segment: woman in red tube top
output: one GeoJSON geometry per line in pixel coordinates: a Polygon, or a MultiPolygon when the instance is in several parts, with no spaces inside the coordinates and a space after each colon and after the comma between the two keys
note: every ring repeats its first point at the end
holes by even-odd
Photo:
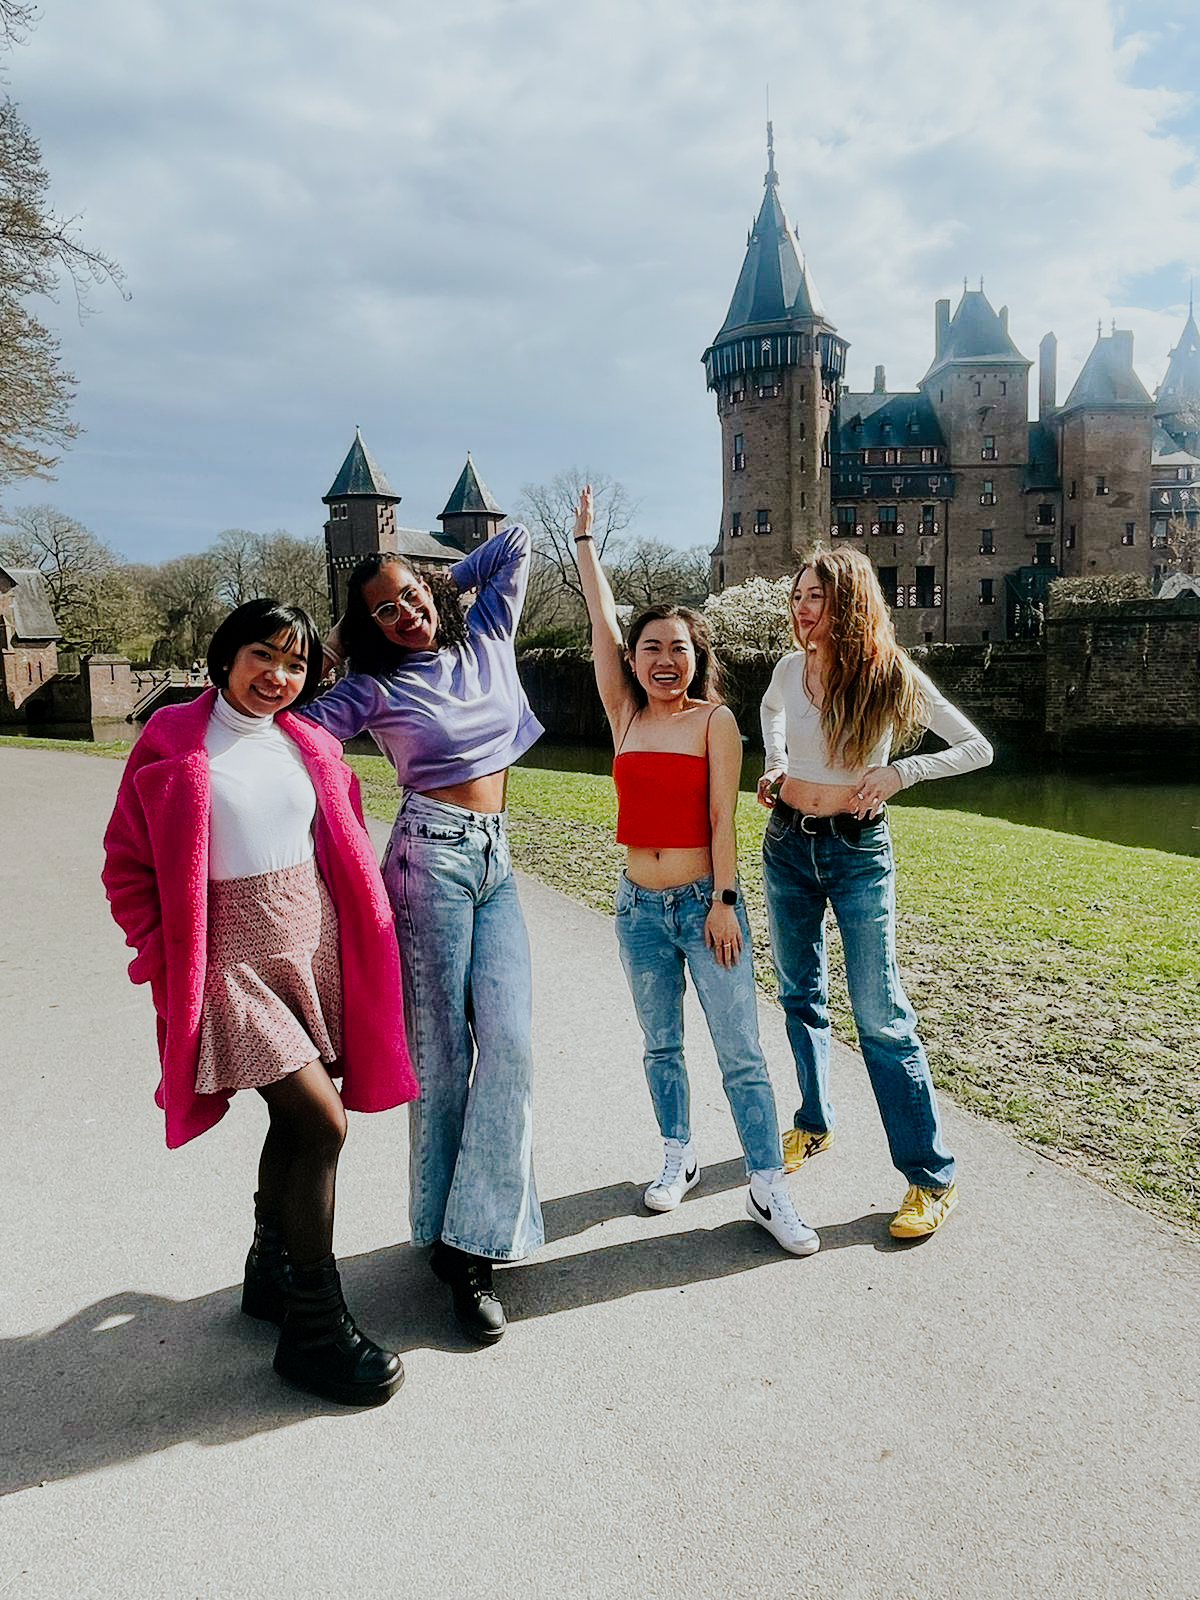
{"type": "Polygon", "coordinates": [[[702,617],[684,606],[654,605],[636,618],[623,642],[612,595],[592,539],[593,498],[587,487],[577,509],[574,535],[578,566],[591,622],[595,673],[616,748],[613,772],[618,794],[618,840],[628,851],[617,894],[616,925],[619,949],[644,1037],[644,1069],[664,1145],[663,1170],[643,1195],[649,1210],[671,1211],[700,1180],[700,1164],[692,1142],[683,1035],[685,968],[690,973],[706,1017],[745,1158],[748,1179],[746,1212],[792,1254],[809,1255],[819,1248],[818,1235],[797,1216],[785,1184],[776,1107],[760,1042],[749,927],[737,882],[734,818],[741,762],[741,741],[735,718],[718,696],[718,667],[702,617]]]}

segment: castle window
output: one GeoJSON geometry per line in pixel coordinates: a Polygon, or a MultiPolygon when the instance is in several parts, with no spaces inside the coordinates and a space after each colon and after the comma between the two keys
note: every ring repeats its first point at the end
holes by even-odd
{"type": "Polygon", "coordinates": [[[1176,469],[1177,475],[1177,481],[1184,482],[1191,482],[1192,468],[1184,466],[1176,469]]]}
{"type": "Polygon", "coordinates": [[[922,536],[932,536],[937,534],[938,528],[936,517],[936,505],[925,504],[921,507],[919,531],[922,536]]]}
{"type": "Polygon", "coordinates": [[[1152,521],[1152,545],[1157,546],[1165,545],[1167,541],[1167,523],[1165,519],[1157,518],[1152,521]]]}
{"type": "Polygon", "coordinates": [[[1136,525],[1132,522],[1127,522],[1122,537],[1122,544],[1126,546],[1132,546],[1135,542],[1135,531],[1136,525]]]}
{"type": "Polygon", "coordinates": [[[935,453],[933,449],[929,448],[922,448],[920,452],[920,460],[922,464],[933,464],[935,459],[935,453]]]}
{"type": "Polygon", "coordinates": [[[728,395],[730,403],[736,403],[745,399],[745,382],[744,375],[739,374],[730,380],[728,395]]]}
{"type": "Polygon", "coordinates": [[[755,514],[755,534],[769,534],[771,530],[770,516],[769,509],[759,508],[755,514]]]}
{"type": "Polygon", "coordinates": [[[734,538],[741,536],[743,532],[741,514],[740,512],[732,512],[730,519],[730,536],[734,538]]]}
{"type": "Polygon", "coordinates": [[[1077,492],[1077,484],[1076,480],[1071,480],[1068,494],[1068,498],[1072,499],[1076,498],[1077,492]]]}
{"type": "Polygon", "coordinates": [[[893,608],[902,603],[903,591],[898,590],[898,568],[893,566],[889,567],[881,567],[877,569],[880,586],[887,602],[893,608]]]}
{"type": "Polygon", "coordinates": [[[883,455],[883,464],[888,465],[894,465],[898,464],[898,450],[889,448],[884,450],[883,455]]]}
{"type": "Polygon", "coordinates": [[[893,505],[877,506],[876,521],[871,529],[873,533],[895,536],[897,532],[898,514],[898,508],[893,505]]]}
{"type": "Polygon", "coordinates": [[[983,528],[980,533],[980,554],[993,554],[995,549],[994,540],[994,529],[990,528],[983,528]]]}
{"type": "Polygon", "coordinates": [[[982,390],[981,381],[974,381],[974,393],[976,397],[981,397],[982,390]]]}
{"type": "Polygon", "coordinates": [[[1108,491],[1106,483],[1106,478],[1102,475],[1098,475],[1096,479],[1096,485],[1095,492],[1097,496],[1102,496],[1107,495],[1108,491]]]}
{"type": "Polygon", "coordinates": [[[1071,549],[1075,547],[1076,539],[1076,525],[1070,524],[1067,529],[1064,543],[1066,548],[1071,549]]]}
{"type": "Polygon", "coordinates": [[[733,445],[732,468],[735,471],[745,470],[745,456],[744,435],[739,433],[734,436],[733,445]]]}
{"type": "Polygon", "coordinates": [[[920,607],[935,607],[941,604],[940,590],[935,583],[935,568],[931,566],[916,566],[916,593],[915,604],[920,607]]]}
{"type": "Polygon", "coordinates": [[[982,578],[979,582],[979,604],[984,605],[991,605],[995,603],[994,580],[990,578],[982,578]]]}
{"type": "Polygon", "coordinates": [[[835,520],[834,532],[839,535],[846,536],[854,536],[861,533],[861,525],[857,521],[857,509],[853,506],[837,506],[835,510],[835,520]]]}
{"type": "Polygon", "coordinates": [[[981,459],[991,461],[997,460],[997,453],[995,443],[995,437],[990,435],[984,435],[982,440],[981,459]]]}
{"type": "Polygon", "coordinates": [[[1053,565],[1052,546],[1050,542],[1038,542],[1035,547],[1034,566],[1043,567],[1053,565]]]}
{"type": "Polygon", "coordinates": [[[980,497],[980,503],[984,505],[992,505],[996,504],[996,496],[994,490],[994,485],[992,480],[984,480],[982,486],[982,491],[980,497]]]}
{"type": "Polygon", "coordinates": [[[1052,503],[1039,503],[1036,520],[1038,526],[1054,526],[1056,520],[1054,507],[1052,503]]]}
{"type": "Polygon", "coordinates": [[[1007,384],[1006,380],[1000,380],[1000,393],[1003,398],[1007,393],[1007,384]]]}
{"type": "Polygon", "coordinates": [[[779,377],[778,372],[764,370],[759,373],[757,381],[757,394],[759,398],[767,398],[776,396],[780,393],[779,377]]]}

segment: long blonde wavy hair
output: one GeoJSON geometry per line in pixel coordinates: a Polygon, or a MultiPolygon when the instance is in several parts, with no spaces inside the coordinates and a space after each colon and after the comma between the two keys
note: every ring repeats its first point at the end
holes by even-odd
{"type": "Polygon", "coordinates": [[[811,568],[823,587],[829,624],[829,661],[821,723],[830,757],[851,768],[862,768],[885,731],[890,729],[896,752],[917,744],[927,723],[928,706],[913,664],[896,639],[890,611],[869,558],[854,548],[829,549],[818,546],[805,557],[789,591],[789,612],[798,646],[792,603],[804,571],[811,568]]]}

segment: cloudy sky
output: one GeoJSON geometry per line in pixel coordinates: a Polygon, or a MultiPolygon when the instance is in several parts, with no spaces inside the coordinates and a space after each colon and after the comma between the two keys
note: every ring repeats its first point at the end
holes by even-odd
{"type": "Polygon", "coordinates": [[[78,518],[128,559],[156,561],[204,548],[226,527],[319,533],[325,494],[358,427],[399,495],[402,524],[432,528],[469,450],[500,505],[572,464],[621,479],[640,507],[635,531],[679,545],[712,544],[721,512],[718,429],[699,358],[723,320],[762,193],[768,91],[782,196],[830,318],[850,344],[849,383],[867,389],[880,362],[893,389],[913,387],[931,361],[934,302],[980,282],[1029,359],[1048,329],[1058,335],[1060,400],[1104,324],[1133,328],[1138,372],[1153,393],[1187,314],[1190,275],[1200,276],[1200,33],[1192,0],[1010,0],[993,7],[940,0],[369,0],[44,0],[41,24],[8,64],[8,87],[41,144],[56,207],[124,268],[129,298],[101,288],[81,323],[68,293],[52,317],[80,389],[76,413],[85,430],[52,481],[8,488],[4,505],[46,501],[78,518]]]}

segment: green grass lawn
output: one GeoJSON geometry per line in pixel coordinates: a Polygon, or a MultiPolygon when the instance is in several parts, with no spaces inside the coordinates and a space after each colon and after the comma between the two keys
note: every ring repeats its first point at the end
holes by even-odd
{"type": "MultiPolygon", "coordinates": [[[[905,805],[891,813],[898,867],[898,941],[900,961],[938,1085],[961,1103],[1194,1235],[1200,1235],[1200,861],[970,815],[905,805]]],[[[514,857],[520,867],[600,911],[610,912],[623,853],[614,843],[615,799],[610,778],[516,768],[510,777],[509,804],[514,857]]],[[[742,876],[763,992],[773,991],[762,891],[760,847],[765,813],[745,794],[737,811],[742,876]]],[[[397,807],[394,774],[381,757],[352,757],[370,814],[390,821],[397,807]]],[[[831,1003],[838,1034],[854,1042],[838,937],[830,934],[831,1003]]],[[[5,738],[4,743],[122,756],[128,747],[5,738]]]]}

